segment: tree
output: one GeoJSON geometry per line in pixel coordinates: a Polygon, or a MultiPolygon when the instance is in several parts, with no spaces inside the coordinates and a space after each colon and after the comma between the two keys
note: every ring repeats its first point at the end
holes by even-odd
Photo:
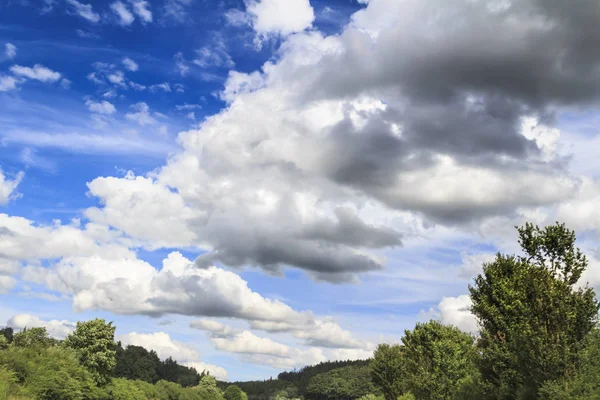
{"type": "Polygon", "coordinates": [[[474,337],[461,331],[455,327],[442,325],[439,321],[433,321],[426,323],[418,323],[413,331],[406,330],[402,341],[404,345],[402,371],[405,389],[420,400],[450,400],[455,398],[464,379],[475,373],[476,367],[475,363],[476,353],[474,345],[474,337]]]}
{"type": "Polygon", "coordinates": [[[223,400],[223,393],[218,389],[216,379],[212,376],[208,375],[204,375],[201,379],[198,387],[206,393],[206,397],[210,400],[223,400]]]}
{"type": "Polygon", "coordinates": [[[551,400],[600,400],[600,329],[596,328],[587,336],[585,347],[582,352],[578,369],[574,376],[554,381],[550,381],[545,383],[540,390],[540,398],[551,400]]]}
{"type": "Polygon", "coordinates": [[[486,399],[535,399],[539,388],[546,382],[574,376],[578,363],[578,359],[586,337],[597,322],[599,306],[592,289],[587,286],[576,286],[588,264],[586,258],[575,245],[575,234],[561,223],[542,229],[529,223],[518,230],[523,256],[498,254],[494,261],[484,265],[483,271],[469,288],[473,304],[472,311],[478,319],[481,328],[478,346],[481,352],[480,368],[486,399]]]}
{"type": "Polygon", "coordinates": [[[231,385],[229,386],[228,386],[224,393],[224,398],[227,400],[244,400],[243,393],[239,386],[235,385],[231,385]]]}
{"type": "Polygon", "coordinates": [[[1,335],[0,336],[0,350],[4,350],[8,348],[9,344],[9,343],[5,336],[1,335]]]}
{"type": "Polygon", "coordinates": [[[4,365],[11,372],[16,380],[23,385],[22,389],[34,399],[47,400],[75,400],[104,398],[95,383],[90,372],[80,365],[77,356],[73,350],[57,347],[18,347],[12,346],[7,350],[0,352],[0,365],[4,365]]]}
{"type": "Polygon", "coordinates": [[[112,380],[110,384],[107,388],[107,390],[110,396],[111,400],[148,400],[143,390],[140,389],[136,384],[134,380],[129,380],[121,378],[117,378],[112,380]]]}
{"type": "Polygon", "coordinates": [[[142,347],[130,345],[125,350],[119,345],[116,352],[116,366],[114,372],[114,377],[120,377],[132,380],[140,380],[151,383],[156,383],[159,379],[159,371],[161,367],[161,361],[155,351],[149,351],[142,347]]]}
{"type": "Polygon", "coordinates": [[[373,383],[380,388],[386,400],[395,400],[403,393],[402,378],[402,354],[404,349],[399,345],[380,344],[375,351],[371,364],[371,374],[373,383]]]}
{"type": "Polygon", "coordinates": [[[52,342],[47,333],[46,328],[42,327],[38,327],[34,328],[29,329],[25,328],[20,332],[14,334],[13,338],[13,342],[14,346],[19,347],[46,347],[50,346],[52,342]]]}
{"type": "Polygon", "coordinates": [[[102,319],[94,319],[94,320],[83,322],[78,322],[75,330],[72,334],[68,335],[64,342],[64,346],[73,349],[77,352],[81,364],[87,368],[92,374],[96,383],[100,386],[108,384],[116,364],[116,354],[114,338],[115,327],[111,323],[107,323],[102,319]]]}
{"type": "Polygon", "coordinates": [[[10,345],[11,342],[12,344],[13,339],[14,331],[12,327],[6,327],[2,329],[0,329],[0,335],[5,337],[10,345]]]}

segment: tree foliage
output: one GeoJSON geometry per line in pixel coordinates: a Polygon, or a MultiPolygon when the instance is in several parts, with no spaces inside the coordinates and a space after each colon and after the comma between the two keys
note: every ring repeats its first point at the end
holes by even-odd
{"type": "Polygon", "coordinates": [[[114,369],[116,365],[116,344],[114,340],[115,327],[110,323],[106,323],[105,320],[97,318],[89,321],[77,323],[75,331],[67,337],[63,343],[65,347],[75,350],[78,355],[80,361],[92,374],[97,384],[101,386],[109,383],[114,369]]]}
{"type": "Polygon", "coordinates": [[[435,320],[427,323],[418,323],[412,331],[405,331],[405,336],[401,339],[404,345],[402,357],[402,365],[403,387],[406,392],[411,392],[417,399],[438,400],[450,400],[455,398],[464,380],[475,374],[475,363],[476,353],[474,345],[474,337],[461,331],[455,327],[443,325],[435,320]]]}
{"type": "Polygon", "coordinates": [[[593,290],[587,286],[575,287],[587,265],[586,257],[575,246],[575,234],[560,223],[541,229],[530,224],[518,229],[523,256],[505,255],[498,254],[494,262],[484,265],[483,272],[469,289],[473,303],[472,310],[481,325],[481,334],[478,344],[481,353],[480,368],[485,385],[486,398],[494,399],[537,398],[537,390],[546,382],[572,376],[578,363],[579,353],[587,335],[597,322],[598,306],[593,290]]]}
{"type": "Polygon", "coordinates": [[[372,380],[381,390],[386,400],[395,400],[404,392],[403,383],[403,360],[402,355],[403,351],[403,347],[399,345],[380,344],[375,351],[371,364],[371,372],[372,380]]]}
{"type": "Polygon", "coordinates": [[[47,333],[46,328],[42,327],[33,327],[35,328],[24,329],[20,332],[14,334],[12,342],[16,347],[28,348],[35,347],[46,347],[50,346],[53,342],[47,333]]]}
{"type": "Polygon", "coordinates": [[[371,380],[371,368],[367,365],[362,366],[348,366],[336,369],[314,376],[310,381],[306,389],[305,399],[313,400],[340,400],[355,399],[377,391],[377,389],[371,380]]]}

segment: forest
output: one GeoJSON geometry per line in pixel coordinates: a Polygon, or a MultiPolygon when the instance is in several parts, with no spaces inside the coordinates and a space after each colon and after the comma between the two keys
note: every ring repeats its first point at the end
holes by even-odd
{"type": "Polygon", "coordinates": [[[281,372],[276,379],[247,382],[219,382],[207,373],[180,365],[172,359],[160,360],[155,352],[138,346],[123,346],[114,340],[115,326],[101,319],[79,322],[74,330],[63,342],[50,338],[44,328],[30,327],[18,333],[7,327],[0,332],[0,399],[58,399],[209,400],[410,400],[533,400],[600,399],[600,329],[598,325],[599,304],[594,290],[581,278],[589,265],[587,259],[576,245],[575,232],[558,223],[542,228],[529,224],[517,228],[522,254],[497,254],[493,261],[482,265],[481,272],[468,287],[472,303],[471,311],[478,321],[479,331],[474,335],[435,320],[417,324],[394,344],[384,343],[378,346],[370,360],[327,362],[293,371],[281,372]]]}

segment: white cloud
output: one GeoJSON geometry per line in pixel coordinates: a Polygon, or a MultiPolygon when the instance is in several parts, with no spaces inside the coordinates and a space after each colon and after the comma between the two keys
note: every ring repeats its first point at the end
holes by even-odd
{"type": "Polygon", "coordinates": [[[288,357],[292,349],[288,346],[263,337],[259,337],[249,331],[244,331],[231,338],[219,337],[214,337],[210,339],[215,345],[217,349],[229,352],[238,353],[259,354],[270,355],[280,357],[288,357]]]}
{"type": "Polygon", "coordinates": [[[18,65],[15,65],[10,68],[10,71],[15,75],[34,80],[37,80],[46,83],[56,82],[61,78],[61,74],[48,68],[38,64],[37,64],[32,67],[26,67],[18,65]]]}
{"type": "Polygon", "coordinates": [[[18,87],[19,81],[13,77],[11,76],[4,76],[0,75],[0,92],[6,92],[16,90],[18,87]]]}
{"type": "Polygon", "coordinates": [[[0,214],[0,231],[6,233],[0,242],[0,254],[8,260],[37,262],[44,259],[53,259],[76,256],[83,257],[101,254],[108,259],[124,257],[131,257],[133,253],[126,248],[113,243],[106,243],[118,240],[119,234],[104,227],[93,224],[87,224],[82,230],[77,219],[66,225],[56,222],[52,225],[36,225],[31,221],[24,218],[0,214]]]}
{"type": "Polygon", "coordinates": [[[161,90],[165,92],[171,92],[171,88],[169,83],[165,82],[163,82],[163,83],[151,85],[149,88],[152,92],[157,92],[155,91],[161,90]]]}
{"type": "Polygon", "coordinates": [[[188,16],[187,8],[191,5],[193,0],[166,0],[164,6],[163,12],[165,17],[167,18],[181,23],[187,20],[188,16]]]}
{"type": "Polygon", "coordinates": [[[482,267],[484,263],[488,263],[492,262],[495,258],[497,254],[491,253],[485,253],[471,254],[463,252],[461,253],[462,263],[459,269],[459,276],[463,278],[469,279],[473,278],[482,272],[482,267]]]}
{"type": "Polygon", "coordinates": [[[185,76],[189,71],[189,67],[187,64],[187,62],[184,57],[182,52],[179,52],[174,55],[174,59],[177,69],[178,69],[181,76],[185,76]]]}
{"type": "Polygon", "coordinates": [[[111,10],[118,16],[120,25],[125,26],[131,25],[135,19],[134,15],[129,11],[126,5],[119,1],[110,4],[111,10]]]}
{"type": "MultiPolygon", "coordinates": [[[[285,35],[302,31],[307,28],[311,27],[315,18],[314,11],[308,0],[246,0],[247,13],[251,16],[253,29],[260,35],[267,35],[271,33],[285,35]]],[[[234,21],[239,21],[239,18],[235,18],[234,21]]],[[[231,16],[227,21],[232,21],[231,16]]]]}
{"type": "Polygon", "coordinates": [[[112,83],[117,86],[126,87],[126,84],[124,74],[122,71],[116,71],[107,75],[107,79],[112,83]]]}
{"type": "Polygon", "coordinates": [[[295,348],[272,340],[268,338],[260,337],[249,331],[243,331],[229,337],[212,336],[211,340],[217,349],[226,352],[241,354],[243,360],[248,362],[268,365],[277,368],[296,368],[319,363],[327,360],[327,358],[321,349],[312,348],[304,349],[295,348]]]}
{"type": "Polygon", "coordinates": [[[197,361],[195,362],[187,362],[183,364],[188,367],[195,368],[198,373],[202,373],[203,371],[207,371],[210,375],[214,377],[220,381],[227,381],[227,376],[228,376],[227,372],[224,368],[211,364],[204,363],[204,362],[197,361]]]}
{"type": "Polygon", "coordinates": [[[190,104],[184,103],[186,104],[177,105],[175,106],[176,110],[181,111],[189,110],[202,109],[203,107],[199,104],[190,104]]]}
{"type": "Polygon", "coordinates": [[[92,6],[88,4],[81,3],[76,0],[66,0],[67,2],[73,9],[76,14],[90,22],[96,23],[100,21],[100,16],[98,13],[94,12],[92,6]]]}
{"type": "Polygon", "coordinates": [[[12,59],[16,56],[17,52],[17,47],[14,45],[10,43],[6,43],[5,46],[5,55],[8,59],[12,59]]]}
{"type": "Polygon", "coordinates": [[[221,323],[217,321],[206,319],[201,319],[190,322],[190,326],[196,329],[203,330],[209,332],[213,335],[217,337],[231,337],[241,332],[240,331],[231,327],[231,326],[221,323]]]}
{"type": "Polygon", "coordinates": [[[91,100],[86,100],[86,104],[91,112],[96,113],[109,115],[114,114],[116,110],[115,106],[111,103],[105,100],[99,102],[95,102],[91,100]]]}
{"type": "Polygon", "coordinates": [[[40,148],[54,148],[76,153],[89,154],[144,154],[150,156],[163,158],[167,153],[177,150],[170,141],[160,140],[156,137],[144,138],[119,134],[109,131],[104,131],[87,134],[22,130],[12,130],[1,134],[4,143],[15,143],[40,148]]]}
{"type": "Polygon", "coordinates": [[[0,168],[0,206],[5,205],[11,200],[12,200],[20,196],[16,191],[16,190],[22,179],[24,175],[22,172],[18,173],[13,179],[9,179],[3,172],[0,168]]]}
{"type": "Polygon", "coordinates": [[[159,332],[147,334],[133,332],[127,334],[119,335],[118,338],[124,345],[134,345],[139,346],[156,351],[157,355],[163,360],[169,357],[186,366],[194,368],[200,373],[205,370],[210,372],[210,374],[218,379],[223,380],[227,380],[227,372],[224,368],[214,365],[199,361],[199,353],[194,347],[172,339],[167,333],[159,332]]]}
{"type": "Polygon", "coordinates": [[[4,294],[8,293],[11,289],[15,287],[17,282],[16,279],[10,276],[2,275],[0,275],[0,294],[4,294]]]}
{"type": "Polygon", "coordinates": [[[242,26],[251,24],[251,20],[250,16],[246,13],[238,9],[229,9],[225,14],[226,19],[229,24],[235,26],[242,26]]]}
{"type": "Polygon", "coordinates": [[[196,51],[196,57],[193,61],[193,63],[203,68],[207,68],[214,67],[231,69],[236,65],[227,51],[226,46],[222,38],[217,38],[211,42],[211,46],[204,46],[196,51]]]}
{"type": "Polygon", "coordinates": [[[72,83],[69,79],[63,78],[62,80],[61,78],[60,85],[61,87],[66,90],[70,89],[72,83]]]}
{"type": "Polygon", "coordinates": [[[171,339],[167,333],[159,332],[147,334],[132,332],[126,334],[118,335],[117,339],[121,341],[125,345],[131,345],[140,346],[150,350],[154,350],[162,361],[170,356],[175,360],[182,363],[198,359],[199,357],[198,351],[193,347],[171,339]]]}
{"type": "Polygon", "coordinates": [[[437,319],[443,324],[457,327],[465,332],[476,334],[479,328],[475,317],[471,311],[472,301],[468,295],[463,295],[456,297],[443,297],[436,310],[430,308],[429,312],[421,314],[422,319],[432,318],[437,319]]]}
{"type": "Polygon", "coordinates": [[[122,59],[122,62],[126,69],[133,72],[138,71],[139,67],[139,66],[135,61],[128,57],[126,57],[122,59]]]}
{"type": "Polygon", "coordinates": [[[148,105],[144,102],[140,102],[135,104],[129,107],[135,112],[127,113],[125,116],[128,120],[136,122],[141,126],[151,125],[157,123],[156,119],[153,118],[150,114],[150,109],[148,105]]]}
{"type": "Polygon", "coordinates": [[[65,320],[55,320],[45,321],[35,316],[28,314],[19,314],[14,316],[7,321],[6,325],[20,331],[25,328],[44,327],[47,331],[49,336],[58,339],[63,339],[75,329],[76,323],[65,320]]]}
{"type": "Polygon", "coordinates": [[[142,91],[146,89],[147,87],[144,85],[140,84],[130,81],[129,80],[129,84],[134,90],[138,91],[142,91]]]}
{"type": "Polygon", "coordinates": [[[153,21],[153,15],[150,9],[150,6],[148,2],[144,0],[130,0],[134,13],[145,23],[149,23],[153,21]]]}

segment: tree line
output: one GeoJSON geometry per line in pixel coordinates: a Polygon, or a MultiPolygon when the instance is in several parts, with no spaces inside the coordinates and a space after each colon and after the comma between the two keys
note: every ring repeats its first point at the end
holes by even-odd
{"type": "Polygon", "coordinates": [[[586,257],[575,245],[575,233],[560,223],[543,228],[528,224],[517,229],[522,255],[497,254],[495,260],[482,266],[482,271],[469,286],[473,314],[480,328],[475,335],[434,320],[418,324],[411,330],[406,330],[398,344],[379,344],[371,360],[327,362],[280,374],[277,379],[232,383],[218,382],[208,374],[178,364],[172,359],[161,361],[155,353],[138,346],[123,347],[114,341],[114,325],[98,319],[77,324],[76,330],[62,342],[49,338],[44,328],[32,328],[15,333],[8,328],[0,332],[0,399],[135,399],[278,400],[294,399],[315,400],[567,400],[600,399],[600,329],[598,325],[599,304],[594,291],[581,278],[588,265],[586,257]]]}
{"type": "Polygon", "coordinates": [[[114,341],[115,327],[101,319],[78,322],[75,330],[63,342],[50,338],[44,327],[28,328],[16,333],[10,328],[0,329],[0,400],[27,400],[31,399],[50,400],[86,400],[90,399],[109,400],[247,400],[247,396],[238,386],[232,385],[223,390],[218,387],[216,379],[203,370],[200,374],[194,369],[179,364],[171,358],[161,361],[156,353],[139,346],[122,347],[121,343],[114,341]]]}

